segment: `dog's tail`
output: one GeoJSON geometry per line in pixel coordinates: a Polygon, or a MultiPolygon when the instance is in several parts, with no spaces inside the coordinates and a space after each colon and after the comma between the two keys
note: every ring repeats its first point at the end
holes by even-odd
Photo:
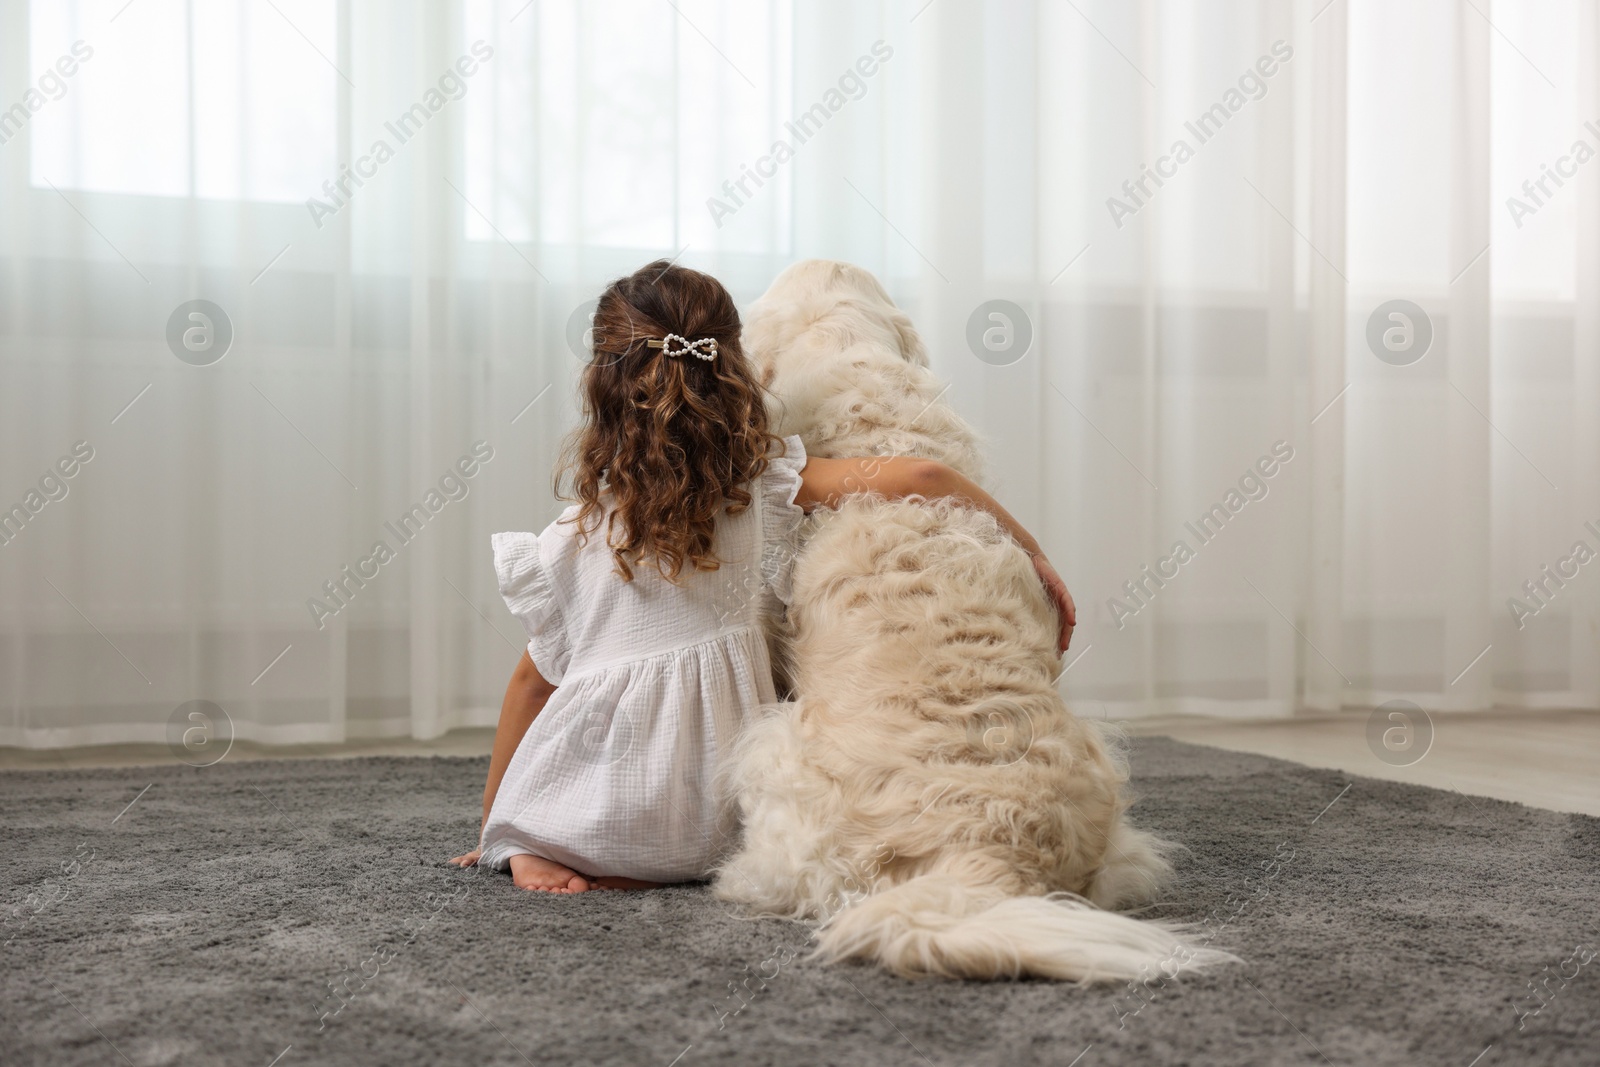
{"type": "Polygon", "coordinates": [[[1072,895],[1010,896],[955,873],[926,873],[872,894],[830,917],[818,932],[818,955],[829,961],[853,958],[875,961],[899,976],[995,979],[1028,976],[1083,982],[1155,978],[1238,960],[1230,953],[1188,941],[1192,928],[1179,924],[1142,920],[1100,909],[1072,895]]]}

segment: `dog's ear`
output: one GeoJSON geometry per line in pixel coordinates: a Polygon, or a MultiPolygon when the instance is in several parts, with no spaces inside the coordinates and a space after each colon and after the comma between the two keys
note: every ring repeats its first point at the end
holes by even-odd
{"type": "Polygon", "coordinates": [[[835,265],[834,285],[848,288],[859,294],[867,302],[884,308],[896,336],[901,356],[909,363],[923,367],[929,366],[926,349],[909,316],[897,307],[880,280],[871,272],[852,264],[839,263],[835,265]]]}
{"type": "Polygon", "coordinates": [[[892,311],[892,324],[897,335],[902,356],[908,363],[926,368],[930,365],[926,349],[909,316],[897,308],[892,311]]]}

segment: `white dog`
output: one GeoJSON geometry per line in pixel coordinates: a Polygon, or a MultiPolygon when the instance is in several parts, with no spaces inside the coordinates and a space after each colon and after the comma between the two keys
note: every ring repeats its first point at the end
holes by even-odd
{"type": "MultiPolygon", "coordinates": [[[[1057,621],[1027,557],[990,514],[948,503],[893,502],[862,494],[814,517],[795,569],[787,661],[798,702],[768,707],[746,729],[724,770],[724,786],[742,809],[743,843],[717,873],[717,895],[770,914],[822,921],[818,950],[825,959],[873,959],[897,974],[984,978],[1030,975],[1071,980],[1126,979],[1231,959],[1222,951],[1184,946],[1180,928],[1101,910],[1149,900],[1169,871],[1163,844],[1124,819],[1126,767],[1114,738],[1071,715],[1055,688],[1057,621]]],[[[775,431],[800,434],[811,454],[825,456],[906,454],[938,459],[974,477],[978,464],[975,436],[941,396],[914,328],[871,274],[846,264],[810,260],[784,271],[749,315],[745,347],[776,396],[775,431]]]]}

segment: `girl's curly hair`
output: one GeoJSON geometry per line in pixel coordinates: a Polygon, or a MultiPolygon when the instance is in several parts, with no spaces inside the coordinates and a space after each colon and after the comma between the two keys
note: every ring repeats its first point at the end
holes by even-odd
{"type": "Polygon", "coordinates": [[[762,390],[741,349],[739,311],[724,287],[711,276],[660,259],[609,286],[599,299],[593,322],[593,355],[580,380],[586,422],[570,437],[557,478],[557,493],[580,503],[575,521],[581,545],[605,518],[606,538],[623,581],[632,581],[634,565],[651,564],[669,581],[676,581],[686,564],[691,570],[717,570],[713,541],[717,514],[741,511],[752,503],[750,483],[765,470],[777,435],[770,433],[762,390]],[[717,356],[708,362],[689,353],[672,357],[645,342],[674,333],[693,341],[710,336],[717,344],[717,356]],[[562,481],[571,474],[571,494],[562,494],[562,481]]]}

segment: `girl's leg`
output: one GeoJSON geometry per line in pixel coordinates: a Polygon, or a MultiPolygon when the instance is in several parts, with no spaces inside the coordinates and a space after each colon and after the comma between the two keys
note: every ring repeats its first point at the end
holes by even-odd
{"type": "MultiPolygon", "coordinates": [[[[493,744],[489,769],[483,797],[480,836],[505,772],[524,735],[557,687],[543,679],[525,649],[507,686],[493,744]]],[[[449,860],[462,867],[472,866],[479,860],[480,848],[449,860]]]]}

